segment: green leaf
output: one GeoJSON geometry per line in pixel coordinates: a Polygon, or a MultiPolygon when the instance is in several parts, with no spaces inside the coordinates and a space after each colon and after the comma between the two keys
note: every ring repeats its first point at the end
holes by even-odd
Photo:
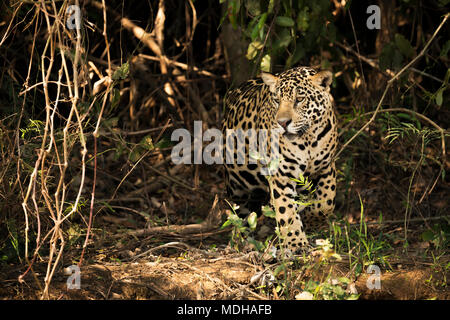
{"type": "Polygon", "coordinates": [[[392,66],[394,69],[398,69],[402,66],[403,58],[403,57],[400,51],[395,49],[393,57],[392,66]]]}
{"type": "Polygon", "coordinates": [[[163,137],[162,139],[155,144],[154,143],[154,148],[158,148],[162,149],[170,147],[173,145],[173,142],[166,137],[163,137]]]}
{"type": "Polygon", "coordinates": [[[247,240],[250,244],[254,246],[257,251],[262,252],[265,248],[264,244],[260,241],[258,241],[253,238],[249,236],[248,238],[247,236],[247,240]]]}
{"type": "Polygon", "coordinates": [[[252,16],[258,16],[261,14],[261,10],[260,1],[258,0],[246,0],[245,2],[245,6],[252,16]]]}
{"type": "Polygon", "coordinates": [[[267,13],[265,13],[261,15],[258,22],[254,27],[252,31],[251,36],[252,41],[255,41],[263,28],[266,20],[267,18],[267,13]]]}
{"type": "Polygon", "coordinates": [[[261,29],[264,25],[267,18],[267,13],[263,13],[265,14],[262,14],[260,19],[258,23],[258,28],[261,29]]]}
{"type": "Polygon", "coordinates": [[[112,92],[111,110],[115,110],[119,104],[120,100],[120,90],[119,90],[116,88],[114,88],[112,92]]]}
{"type": "Polygon", "coordinates": [[[149,151],[153,150],[155,148],[153,144],[152,137],[150,135],[147,135],[140,141],[139,145],[143,147],[145,149],[149,151]]]}
{"type": "Polygon", "coordinates": [[[228,17],[234,29],[236,29],[238,25],[237,24],[237,17],[240,10],[241,2],[240,0],[234,0],[227,2],[229,3],[228,8],[228,17]]]}
{"type": "Polygon", "coordinates": [[[256,229],[257,223],[257,214],[255,212],[251,212],[247,219],[249,226],[252,230],[256,229]]]}
{"type": "Polygon", "coordinates": [[[280,272],[285,270],[285,268],[286,268],[284,264],[279,265],[275,270],[274,269],[273,275],[276,277],[280,272]]]}
{"type": "Polygon", "coordinates": [[[448,68],[445,76],[444,82],[447,84],[449,82],[450,78],[450,68],[448,68]]]}
{"type": "Polygon", "coordinates": [[[443,92],[445,91],[445,87],[443,87],[439,89],[436,93],[435,100],[436,100],[436,104],[439,106],[441,106],[443,102],[443,92]]]}
{"type": "Polygon", "coordinates": [[[275,218],[276,216],[276,212],[269,206],[265,206],[262,208],[262,212],[264,216],[271,218],[275,218]]]}
{"type": "Polygon", "coordinates": [[[226,220],[222,225],[220,229],[223,229],[231,224],[231,220],[226,220]]]}
{"type": "Polygon", "coordinates": [[[263,47],[263,43],[260,41],[253,41],[253,42],[249,44],[246,57],[249,60],[253,60],[257,55],[260,49],[261,50],[263,47]]]}
{"type": "Polygon", "coordinates": [[[258,27],[258,17],[254,17],[249,24],[248,24],[246,33],[250,33],[251,40],[254,41],[258,35],[259,30],[258,27]]]}
{"type": "Polygon", "coordinates": [[[306,7],[301,11],[300,11],[297,17],[297,29],[304,32],[308,30],[309,24],[309,9],[310,8],[306,7]]]}
{"type": "Polygon", "coordinates": [[[426,230],[428,231],[423,232],[421,236],[423,241],[430,241],[434,240],[435,236],[434,232],[430,230],[426,230]]]}
{"type": "Polygon", "coordinates": [[[274,42],[272,46],[273,49],[275,50],[286,47],[290,44],[293,38],[292,37],[290,31],[289,33],[289,29],[282,29],[279,34],[277,39],[274,42]]]}
{"type": "Polygon", "coordinates": [[[127,77],[129,73],[129,63],[127,62],[123,64],[114,72],[113,76],[112,74],[112,79],[115,80],[123,79],[127,78],[127,77]]]}
{"type": "Polygon", "coordinates": [[[413,119],[412,115],[405,113],[400,112],[396,114],[398,118],[400,118],[405,119],[409,121],[413,121],[413,119]]]}
{"type": "Polygon", "coordinates": [[[443,47],[442,48],[441,52],[440,53],[440,57],[447,57],[448,52],[450,49],[450,40],[447,40],[443,47]]]}
{"type": "Polygon", "coordinates": [[[275,0],[270,0],[269,3],[267,12],[269,13],[269,14],[273,12],[275,4],[275,0]]]}
{"type": "Polygon", "coordinates": [[[379,57],[379,63],[380,69],[384,71],[389,68],[391,68],[392,63],[393,59],[392,60],[395,51],[395,47],[392,43],[388,43],[390,44],[385,45],[379,57]]]}
{"type": "Polygon", "coordinates": [[[355,268],[355,275],[358,276],[362,273],[362,265],[359,263],[358,263],[355,268]]]}
{"type": "Polygon", "coordinates": [[[270,72],[271,63],[271,59],[270,55],[267,54],[263,56],[261,63],[261,71],[270,72]]]}
{"type": "Polygon", "coordinates": [[[333,290],[336,295],[340,297],[344,295],[345,293],[344,289],[342,287],[338,286],[334,286],[333,290]]]}
{"type": "Polygon", "coordinates": [[[339,277],[338,280],[340,282],[347,285],[348,284],[351,282],[349,278],[345,277],[339,277]]]}
{"type": "Polygon", "coordinates": [[[294,20],[292,18],[283,16],[277,16],[275,19],[275,23],[280,26],[285,27],[293,27],[295,24],[294,20]]]}
{"type": "Polygon", "coordinates": [[[142,150],[140,148],[136,148],[132,150],[129,155],[129,160],[133,163],[137,162],[142,155],[142,150]]]}
{"type": "Polygon", "coordinates": [[[411,45],[410,43],[403,35],[399,34],[395,34],[395,43],[400,52],[405,56],[409,58],[411,58],[413,57],[415,53],[414,49],[411,45]]]}

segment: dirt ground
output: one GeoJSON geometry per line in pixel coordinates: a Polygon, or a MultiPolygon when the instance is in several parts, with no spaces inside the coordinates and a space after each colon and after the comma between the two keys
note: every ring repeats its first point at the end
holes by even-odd
{"type": "MultiPolygon", "coordinates": [[[[226,234],[220,234],[204,241],[167,241],[161,245],[155,245],[155,239],[133,240],[123,247],[112,246],[99,250],[90,256],[80,269],[80,289],[68,289],[67,282],[70,274],[61,266],[57,271],[52,281],[49,299],[85,299],[89,300],[118,299],[164,299],[168,300],[177,299],[292,299],[304,289],[304,280],[315,279],[322,282],[326,278],[350,277],[360,299],[450,299],[450,291],[448,287],[448,271],[440,269],[429,259],[420,256],[414,251],[409,254],[394,255],[389,259],[391,268],[381,269],[380,288],[369,289],[367,284],[371,275],[365,272],[356,277],[350,272],[348,259],[321,264],[317,264],[317,259],[304,264],[300,263],[289,269],[290,288],[286,294],[276,290],[277,283],[285,283],[286,273],[282,272],[273,278],[268,277],[281,263],[277,261],[263,262],[260,254],[254,251],[244,252],[237,252],[226,246],[226,234]],[[308,263],[319,267],[304,268],[308,263]],[[197,247],[185,244],[188,242],[195,243],[197,247]],[[221,237],[224,243],[216,246],[221,237]]],[[[0,276],[0,299],[39,299],[42,292],[30,272],[20,284],[17,277],[26,269],[10,265],[1,267],[0,276]]],[[[46,264],[42,262],[35,265],[34,271],[37,278],[42,278],[45,273],[46,264]]],[[[447,254],[440,261],[440,265],[448,265],[450,260],[447,254]]],[[[70,266],[70,261],[64,261],[64,267],[70,266]]]]}
{"type": "MultiPolygon", "coordinates": [[[[218,253],[219,258],[198,258],[193,261],[177,258],[169,258],[145,259],[134,262],[93,264],[82,267],[81,272],[81,288],[68,290],[66,283],[68,276],[61,271],[54,277],[49,299],[85,299],[89,300],[108,299],[247,299],[277,299],[281,298],[273,293],[261,294],[250,282],[251,278],[261,271],[261,267],[249,261],[245,260],[246,256],[223,255],[218,253]]],[[[369,276],[365,273],[354,282],[361,299],[450,299],[450,291],[444,287],[439,288],[428,281],[431,275],[435,274],[434,270],[424,263],[417,263],[417,265],[403,266],[397,270],[383,272],[381,276],[381,289],[368,289],[366,285],[369,276]]],[[[39,299],[39,291],[32,279],[28,279],[22,284],[17,283],[18,272],[8,271],[2,271],[0,295],[1,299],[39,299]]],[[[336,269],[342,274],[345,267],[336,265],[336,269]]]]}

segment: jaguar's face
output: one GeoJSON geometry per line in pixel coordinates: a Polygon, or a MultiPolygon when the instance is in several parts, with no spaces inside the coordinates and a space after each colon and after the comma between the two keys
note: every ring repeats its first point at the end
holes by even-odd
{"type": "Polygon", "coordinates": [[[327,71],[317,72],[311,68],[299,67],[277,75],[273,75],[268,73],[263,73],[261,77],[266,85],[268,85],[272,95],[272,104],[277,110],[273,125],[276,131],[283,134],[289,139],[293,139],[304,134],[315,123],[319,122],[329,105],[331,104],[329,91],[332,78],[331,72],[327,71]]]}

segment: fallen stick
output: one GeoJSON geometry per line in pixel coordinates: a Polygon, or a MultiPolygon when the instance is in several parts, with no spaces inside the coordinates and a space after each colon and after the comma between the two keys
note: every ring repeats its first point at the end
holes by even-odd
{"type": "MultiPolygon", "coordinates": [[[[219,200],[218,196],[216,195],[212,206],[210,210],[206,219],[201,223],[192,224],[184,225],[176,225],[160,226],[143,229],[134,230],[126,233],[127,235],[138,236],[145,236],[157,234],[168,234],[168,233],[176,235],[188,235],[206,233],[218,228],[221,221],[222,211],[218,206],[219,200]]],[[[123,234],[119,234],[114,236],[115,238],[124,236],[123,234]]]]}

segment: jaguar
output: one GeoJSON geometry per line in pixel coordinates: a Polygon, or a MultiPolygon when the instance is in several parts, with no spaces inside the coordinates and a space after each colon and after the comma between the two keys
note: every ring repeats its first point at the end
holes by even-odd
{"type": "Polygon", "coordinates": [[[277,74],[262,72],[260,77],[248,81],[227,93],[224,100],[225,112],[222,127],[227,156],[234,160],[243,159],[245,161],[225,161],[225,181],[228,197],[239,206],[241,212],[261,211],[261,205],[268,201],[275,212],[275,216],[283,246],[294,252],[307,248],[309,243],[305,232],[324,224],[325,219],[333,212],[335,206],[336,184],[336,173],[334,157],[337,144],[337,122],[330,91],[333,75],[330,71],[318,71],[309,67],[296,67],[277,74]],[[268,143],[276,147],[279,155],[275,162],[268,162],[269,148],[263,149],[264,155],[251,155],[253,143],[252,132],[267,131],[268,143]],[[244,148],[235,148],[230,132],[251,132],[237,138],[245,141],[244,148]],[[298,197],[308,192],[312,199],[308,202],[300,201],[298,197]],[[272,172],[262,170],[272,166],[272,172]],[[309,181],[309,185],[298,182],[309,181]]]}

